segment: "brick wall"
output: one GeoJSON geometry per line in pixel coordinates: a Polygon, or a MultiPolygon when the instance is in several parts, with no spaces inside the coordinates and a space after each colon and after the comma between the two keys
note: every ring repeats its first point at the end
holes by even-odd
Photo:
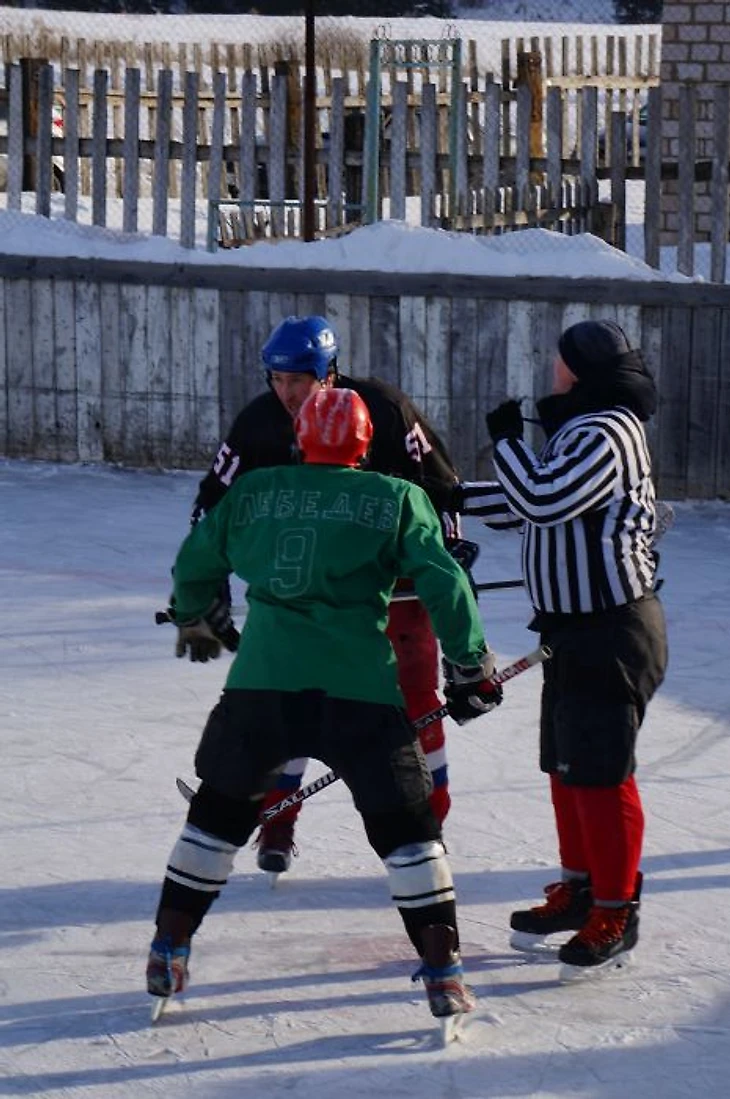
{"type": "MultiPolygon", "coordinates": [[[[713,102],[714,86],[719,83],[730,83],[730,2],[699,0],[664,0],[662,22],[661,78],[663,93],[662,155],[664,160],[678,160],[680,153],[679,126],[679,89],[681,85],[695,85],[697,90],[696,141],[693,159],[704,159],[712,156],[713,102]]],[[[676,243],[677,183],[665,180],[662,192],[662,210],[661,231],[663,244],[676,243]]],[[[695,187],[695,220],[696,240],[708,240],[710,227],[709,184],[697,183],[695,187]]],[[[692,155],[692,150],[681,149],[681,156],[692,155]]]]}

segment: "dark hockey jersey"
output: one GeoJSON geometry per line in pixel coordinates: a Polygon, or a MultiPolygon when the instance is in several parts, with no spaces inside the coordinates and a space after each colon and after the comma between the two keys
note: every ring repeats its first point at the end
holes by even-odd
{"type": "MultiPolygon", "coordinates": [[[[360,395],[368,407],[373,425],[373,437],[367,467],[377,472],[399,477],[423,486],[441,516],[445,539],[458,537],[458,516],[440,511],[436,501],[437,487],[448,488],[459,480],[442,441],[415,405],[398,389],[377,379],[356,379],[340,375],[335,385],[352,389],[360,395]]],[[[252,469],[290,464],[298,460],[292,419],[273,391],[267,391],[247,404],[239,414],[219,450],[209,472],[201,482],[193,513],[193,522],[213,507],[239,475],[252,469]]]]}

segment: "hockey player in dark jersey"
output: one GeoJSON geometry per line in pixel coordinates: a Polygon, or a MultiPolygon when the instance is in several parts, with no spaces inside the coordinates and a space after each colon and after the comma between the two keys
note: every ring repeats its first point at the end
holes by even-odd
{"type": "Polygon", "coordinates": [[[248,840],[258,820],[262,796],[279,768],[292,754],[313,755],[333,768],[350,789],[371,846],[383,860],[404,927],[419,957],[432,1015],[449,1019],[472,1009],[475,1000],[462,979],[453,884],[438,821],[429,802],[431,782],[424,755],[402,705],[394,653],[386,633],[389,600],[397,577],[409,577],[428,611],[452,667],[449,682],[449,710],[461,721],[489,711],[501,701],[501,689],[489,681],[495,661],[485,642],[479,611],[464,570],[445,549],[438,518],[424,491],[404,480],[357,469],[373,434],[365,402],[349,388],[316,389],[301,408],[295,426],[305,464],[253,470],[242,476],[214,509],[193,528],[179,551],[174,570],[179,655],[215,656],[219,644],[205,619],[209,607],[231,571],[247,582],[248,613],[226,686],[204,729],[195,760],[201,784],[190,805],[187,821],[170,857],[160,899],[147,971],[148,991],[162,1001],[186,985],[190,941],[229,876],[237,850],[248,840]]]}
{"type": "MultiPolygon", "coordinates": [[[[325,317],[286,318],[273,330],[262,352],[269,390],[250,402],[238,415],[198,492],[192,521],[211,510],[241,474],[252,469],[288,464],[295,460],[294,419],[307,395],[321,387],[351,387],[367,405],[373,427],[373,436],[367,468],[423,485],[433,501],[456,483],[457,476],[441,440],[410,400],[397,389],[377,379],[354,379],[338,373],[336,335],[325,317]]],[[[412,596],[412,584],[399,584],[390,607],[388,633],[396,653],[400,685],[409,717],[414,720],[438,707],[438,650],[431,623],[422,603],[412,596]]],[[[294,822],[302,805],[297,805],[263,826],[258,838],[258,866],[276,874],[289,868],[293,846],[294,822]]],[[[450,804],[443,724],[438,719],[418,734],[433,778],[432,808],[441,823],[445,819],[450,804]]],[[[275,789],[268,793],[263,810],[299,788],[307,760],[295,759],[284,768],[275,789]]],[[[458,537],[458,515],[441,510],[440,517],[447,546],[458,537]]]]}

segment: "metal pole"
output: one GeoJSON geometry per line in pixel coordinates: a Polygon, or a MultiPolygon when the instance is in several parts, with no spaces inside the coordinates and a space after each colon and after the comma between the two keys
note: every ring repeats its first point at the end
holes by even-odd
{"type": "Polygon", "coordinates": [[[316,182],[315,140],[316,90],[314,0],[307,0],[305,12],[305,62],[304,95],[303,173],[304,177],[302,227],[304,241],[313,241],[315,237],[315,204],[316,182]]]}

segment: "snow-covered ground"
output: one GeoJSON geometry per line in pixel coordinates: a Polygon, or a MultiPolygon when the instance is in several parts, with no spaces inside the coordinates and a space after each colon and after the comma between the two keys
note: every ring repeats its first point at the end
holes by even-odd
{"type": "MultiPolygon", "coordinates": [[[[441,1051],[421,988],[409,982],[415,963],[387,895],[384,873],[366,842],[345,789],[337,783],[310,800],[300,817],[298,860],[273,892],[248,849],[240,853],[234,878],[197,937],[188,1002],[151,1029],[143,973],[159,881],[185,812],[173,778],[191,774],[192,756],[204,718],[217,697],[228,661],[200,667],[173,658],[173,631],[152,621],[168,595],[170,565],[187,523],[196,475],[1,461],[0,466],[0,709],[4,737],[0,781],[0,958],[0,1094],[70,1099],[313,1099],[363,1099],[384,1093],[396,1099],[488,1099],[506,1097],[605,1099],[724,1099],[730,1073],[730,689],[726,672],[730,602],[730,505],[680,503],[676,523],[662,545],[663,595],[671,632],[669,677],[651,707],[640,741],[640,778],[647,814],[641,937],[633,968],[592,985],[560,987],[552,961],[534,961],[508,950],[509,911],[537,899],[555,873],[556,855],[546,789],[535,759],[540,672],[533,670],[509,684],[501,710],[462,729],[447,726],[454,806],[445,829],[460,902],[465,965],[480,1001],[465,1042],[441,1051]]],[[[486,633],[504,663],[533,647],[525,595],[517,589],[481,597],[486,633]]],[[[467,533],[482,542],[478,580],[510,579],[519,574],[517,536],[490,534],[472,520],[467,533]]]]}

